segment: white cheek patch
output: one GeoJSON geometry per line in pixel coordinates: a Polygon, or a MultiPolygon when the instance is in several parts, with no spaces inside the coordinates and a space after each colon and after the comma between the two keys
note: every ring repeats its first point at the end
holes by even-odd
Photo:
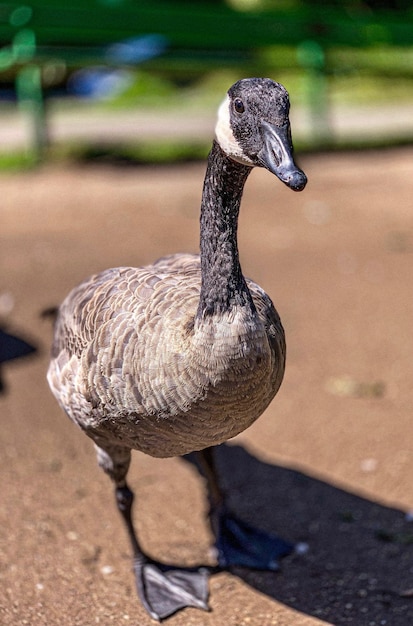
{"type": "Polygon", "coordinates": [[[248,165],[253,165],[252,161],[249,158],[244,152],[234,136],[231,126],[230,119],[230,100],[228,94],[218,109],[218,117],[215,129],[215,135],[218,142],[223,151],[229,156],[240,163],[248,165]]]}

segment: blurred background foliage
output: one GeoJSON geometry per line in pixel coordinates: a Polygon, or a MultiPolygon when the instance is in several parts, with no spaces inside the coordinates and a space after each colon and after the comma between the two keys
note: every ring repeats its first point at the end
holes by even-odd
{"type": "MultiPolygon", "coordinates": [[[[331,126],[330,112],[337,107],[409,106],[413,101],[413,6],[410,0],[206,0],[199,3],[165,0],[74,0],[69,5],[63,0],[33,0],[27,3],[14,0],[0,5],[0,116],[17,110],[32,121],[29,153],[22,156],[28,162],[71,154],[97,155],[105,151],[103,146],[83,145],[79,142],[56,146],[50,140],[47,120],[57,112],[83,110],[103,112],[147,111],[206,114],[214,110],[230,84],[242,76],[267,75],[285,84],[290,93],[293,107],[304,111],[313,131],[295,141],[300,149],[319,149],[380,144],[384,139],[372,137],[338,141],[331,126]]],[[[163,161],[204,156],[211,139],[142,141],[132,136],[126,145],[111,146],[110,150],[139,161],[163,161]]],[[[21,156],[8,150],[6,156],[0,144],[0,167],[21,162],[21,156]]],[[[385,138],[386,143],[409,143],[413,137],[412,128],[401,135],[385,138]]]]}

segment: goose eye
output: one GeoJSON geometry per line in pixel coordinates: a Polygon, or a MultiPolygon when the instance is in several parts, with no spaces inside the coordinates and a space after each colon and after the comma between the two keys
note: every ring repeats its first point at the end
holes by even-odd
{"type": "Polygon", "coordinates": [[[245,109],[244,105],[242,100],[238,98],[237,97],[234,101],[234,108],[237,113],[243,113],[245,109]]]}

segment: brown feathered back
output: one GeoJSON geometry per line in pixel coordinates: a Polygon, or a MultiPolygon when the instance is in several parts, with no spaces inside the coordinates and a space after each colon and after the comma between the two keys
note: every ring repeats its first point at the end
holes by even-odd
{"type": "Polygon", "coordinates": [[[284,333],[277,313],[265,292],[252,281],[247,282],[257,310],[241,307],[221,314],[218,318],[196,319],[201,282],[199,257],[194,255],[175,255],[143,268],[114,268],[91,277],[71,292],[62,305],[56,323],[53,356],[48,375],[50,385],[57,399],[69,416],[93,438],[104,439],[160,457],[175,456],[222,442],[244,430],[263,412],[278,390],[283,377],[285,354],[284,333]]]}

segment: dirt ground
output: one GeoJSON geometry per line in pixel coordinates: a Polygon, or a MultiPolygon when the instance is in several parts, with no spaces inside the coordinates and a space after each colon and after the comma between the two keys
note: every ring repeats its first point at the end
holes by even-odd
{"type": "MultiPolygon", "coordinates": [[[[168,620],[169,626],[308,626],[318,624],[369,626],[407,626],[413,623],[413,513],[413,329],[413,148],[401,150],[353,154],[308,156],[300,160],[310,182],[301,194],[292,193],[266,171],[254,171],[246,185],[240,223],[239,241],[243,271],[261,284],[272,297],[284,323],[288,345],[287,373],[281,391],[261,419],[245,433],[219,449],[220,471],[234,510],[246,520],[291,540],[308,544],[308,552],[284,558],[279,573],[239,571],[214,575],[210,581],[210,614],[188,608],[168,620]]],[[[44,381],[52,332],[50,322],[39,318],[41,309],[59,303],[71,288],[89,274],[112,265],[142,265],[169,252],[198,250],[198,212],[204,169],[203,163],[176,167],[146,168],[99,166],[47,167],[31,172],[0,177],[0,320],[3,327],[36,343],[38,355],[3,365],[7,393],[0,397],[0,623],[6,626],[151,625],[135,596],[127,538],[115,507],[110,483],[97,466],[91,442],[62,414],[44,381]]],[[[135,453],[129,480],[137,495],[136,519],[142,543],[151,554],[168,562],[192,565],[211,562],[203,483],[194,466],[180,459],[157,460],[135,453]]]]}

